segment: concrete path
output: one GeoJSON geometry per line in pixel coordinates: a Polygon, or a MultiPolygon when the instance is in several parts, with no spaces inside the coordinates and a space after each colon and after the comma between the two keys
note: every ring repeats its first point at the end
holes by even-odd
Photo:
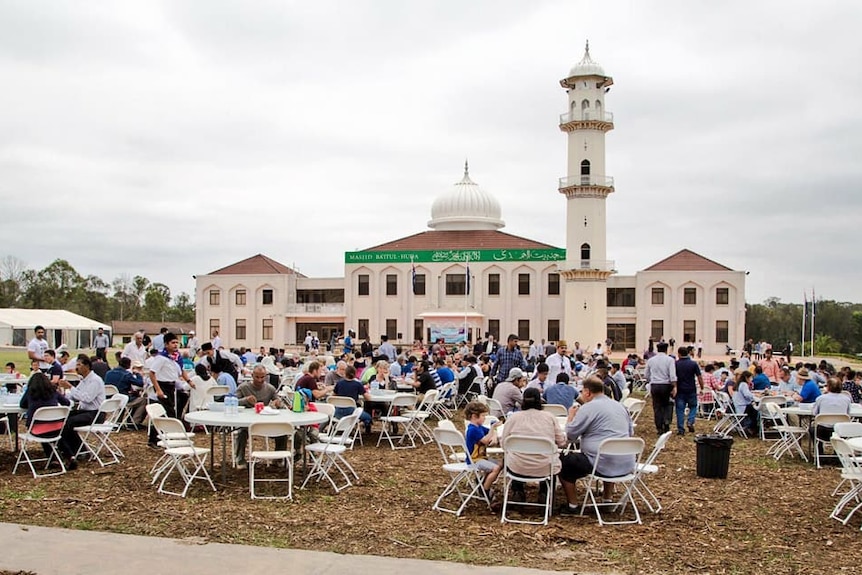
{"type": "Polygon", "coordinates": [[[436,561],[353,555],[342,555],[334,553],[221,544],[97,532],[50,528],[0,523],[0,570],[30,571],[39,575],[153,575],[181,573],[185,575],[226,573],[240,575],[287,573],[306,575],[402,575],[416,573],[427,575],[559,575],[559,572],[507,567],[481,567],[436,561]]]}

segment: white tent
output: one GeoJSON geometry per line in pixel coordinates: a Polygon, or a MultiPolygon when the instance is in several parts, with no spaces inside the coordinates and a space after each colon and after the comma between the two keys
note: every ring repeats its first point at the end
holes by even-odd
{"type": "Polygon", "coordinates": [[[0,346],[13,346],[24,347],[34,336],[34,327],[41,324],[46,330],[46,338],[51,348],[56,348],[65,343],[70,349],[81,349],[91,347],[93,338],[97,330],[102,327],[109,334],[110,326],[65,310],[50,310],[6,308],[0,310],[0,346]]]}

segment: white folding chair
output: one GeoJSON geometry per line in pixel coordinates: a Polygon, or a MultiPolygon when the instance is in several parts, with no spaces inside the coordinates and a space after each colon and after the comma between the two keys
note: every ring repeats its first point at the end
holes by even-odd
{"type": "MultiPolygon", "coordinates": [[[[855,421],[850,422],[841,422],[834,424],[832,438],[848,439],[862,437],[862,423],[855,421]]],[[[842,481],[836,487],[831,494],[833,497],[839,495],[844,484],[851,479],[846,477],[842,470],[842,481]]],[[[862,459],[862,454],[855,457],[862,459]]]]}
{"type": "Polygon", "coordinates": [[[402,414],[414,407],[417,396],[411,393],[399,393],[392,399],[387,415],[379,418],[383,427],[377,443],[378,448],[384,437],[389,443],[392,450],[397,449],[393,440],[398,439],[398,448],[415,448],[415,443],[412,436],[407,433],[408,427],[412,421],[412,416],[402,414]],[[392,435],[390,427],[400,425],[400,433],[392,435]],[[409,439],[410,445],[402,445],[405,441],[409,439]]]}
{"type": "Polygon", "coordinates": [[[358,415],[354,413],[339,420],[326,440],[305,446],[305,450],[309,455],[312,461],[312,467],[302,485],[303,489],[312,478],[316,478],[319,483],[324,478],[329,481],[336,493],[352,485],[348,471],[358,480],[358,476],[353,468],[344,457],[347,447],[352,438],[353,427],[358,423],[358,415]],[[344,479],[344,484],[339,485],[332,476],[333,469],[338,471],[344,479]]]}
{"type": "Polygon", "coordinates": [[[822,456],[819,451],[822,445],[825,452],[825,446],[831,444],[829,439],[821,439],[817,434],[818,427],[833,427],[838,423],[850,422],[851,420],[848,414],[819,414],[814,417],[811,431],[814,435],[814,455],[816,467],[821,469],[821,458],[835,458],[838,456],[824,453],[822,456]]]}
{"type": "Polygon", "coordinates": [[[114,385],[110,384],[105,384],[104,386],[105,394],[106,398],[110,398],[119,393],[119,392],[118,388],[114,385]]]}
{"type": "Polygon", "coordinates": [[[64,462],[57,449],[63,428],[70,412],[70,408],[66,406],[49,406],[37,409],[34,413],[28,427],[28,431],[20,436],[22,443],[13,471],[14,475],[23,458],[31,469],[34,478],[58,475],[66,473],[66,468],[64,462]],[[50,449],[50,454],[45,457],[31,457],[27,450],[32,444],[47,445],[50,449]],[[48,469],[53,461],[59,462],[60,470],[55,472],[38,473],[33,463],[45,462],[44,470],[48,469]]]}
{"type": "Polygon", "coordinates": [[[446,403],[452,401],[453,410],[455,407],[455,397],[457,394],[457,380],[443,385],[439,390],[435,401],[430,408],[431,415],[439,419],[451,419],[453,412],[446,403]]]}
{"type": "Polygon", "coordinates": [[[626,408],[632,420],[634,426],[637,427],[637,422],[645,406],[646,401],[630,397],[623,400],[623,404],[626,408]]]}
{"type": "Polygon", "coordinates": [[[854,513],[862,507],[862,459],[844,439],[833,435],[831,441],[834,450],[842,465],[842,483],[849,483],[850,488],[840,499],[829,516],[846,525],[854,513]],[[843,515],[844,508],[850,503],[856,503],[850,511],[843,515]]]}
{"type": "Polygon", "coordinates": [[[645,503],[652,513],[659,513],[662,509],[660,501],[654,493],[649,488],[644,481],[644,475],[652,475],[658,473],[659,469],[655,462],[659,454],[663,450],[672,434],[671,430],[661,435],[658,439],[652,452],[644,462],[638,464],[638,477],[634,489],[645,503]]]}
{"type": "MultiPolygon", "coordinates": [[[[328,415],[329,421],[332,421],[334,418],[336,406],[327,402],[312,402],[318,412],[328,415]]],[[[320,425],[321,430],[326,430],[325,424],[320,425]]]]}
{"type": "Polygon", "coordinates": [[[792,426],[788,424],[786,417],[779,404],[774,402],[768,402],[765,406],[765,412],[773,422],[772,428],[779,434],[778,439],[770,446],[766,453],[768,455],[772,455],[775,460],[779,460],[784,454],[789,454],[792,458],[797,452],[804,461],[808,461],[807,457],[799,441],[807,435],[808,429],[804,427],[792,426]]]}
{"type": "MultiPolygon", "coordinates": [[[[327,398],[327,403],[333,405],[336,409],[341,408],[349,408],[355,410],[358,408],[356,403],[351,397],[337,396],[332,395],[327,398]]],[[[357,440],[361,445],[364,445],[362,437],[362,429],[360,425],[356,425],[354,428],[352,440],[350,444],[350,449],[352,449],[357,440]]],[[[333,422],[338,420],[336,418],[332,417],[333,422]]]]}
{"type": "Polygon", "coordinates": [[[475,499],[484,502],[490,509],[490,501],[482,486],[483,480],[483,474],[471,463],[466,463],[466,443],[463,435],[455,429],[451,421],[443,420],[432,432],[443,459],[442,469],[449,475],[450,481],[435,501],[432,509],[460,516],[470,501],[475,499]],[[454,494],[458,497],[458,506],[454,508],[445,505],[446,500],[454,494]]]}
{"type": "Polygon", "coordinates": [[[748,436],[743,423],[747,416],[745,413],[736,413],[734,406],[729,396],[726,392],[716,391],[715,396],[717,405],[716,412],[717,421],[713,429],[713,433],[727,435],[735,431],[743,438],[747,438],[748,436]]]}
{"type": "Polygon", "coordinates": [[[758,408],[760,416],[760,436],[762,441],[775,440],[780,440],[780,433],[774,428],[779,422],[777,415],[773,412],[766,407],[770,404],[775,404],[780,407],[787,403],[787,399],[782,396],[766,396],[761,398],[760,404],[758,408]],[[773,431],[778,434],[778,437],[768,437],[767,434],[773,431]]]}
{"type": "Polygon", "coordinates": [[[103,467],[119,462],[123,454],[119,447],[110,439],[110,435],[119,429],[118,421],[123,412],[123,408],[128,401],[128,396],[116,393],[110,397],[104,400],[100,406],[93,423],[87,425],[75,427],[74,431],[81,437],[81,443],[74,457],[89,453],[90,460],[96,460],[103,467]],[[110,455],[110,459],[102,459],[101,454],[104,448],[110,455]],[[100,418],[102,423],[96,423],[100,418]]]}
{"type": "Polygon", "coordinates": [[[633,496],[639,479],[639,461],[644,448],[644,440],[635,436],[630,438],[612,438],[602,441],[598,449],[592,472],[580,480],[584,485],[586,493],[581,508],[580,515],[584,514],[584,510],[588,504],[595,509],[600,526],[608,525],[641,523],[640,514],[633,496]],[[620,476],[613,477],[601,475],[598,470],[602,457],[614,457],[633,457],[635,461],[634,470],[630,473],[620,476]],[[619,500],[611,503],[599,503],[596,499],[593,488],[595,483],[600,481],[604,484],[610,483],[623,485],[625,489],[619,500]],[[635,516],[633,520],[606,521],[602,516],[601,507],[611,507],[619,509],[621,516],[629,502],[631,503],[635,516]]]}
{"type": "Polygon", "coordinates": [[[491,415],[498,417],[503,417],[507,415],[503,410],[501,403],[497,400],[490,397],[486,398],[486,403],[489,408],[491,415]]]}
{"type": "Polygon", "coordinates": [[[432,414],[433,407],[438,400],[439,394],[439,390],[428,390],[418,408],[403,410],[402,415],[409,417],[410,421],[407,425],[405,432],[409,435],[414,442],[418,438],[424,445],[434,440],[431,429],[427,426],[426,421],[432,414]]]}
{"type": "Polygon", "coordinates": [[[181,496],[185,497],[193,481],[197,479],[208,483],[212,490],[217,491],[206,469],[205,462],[210,449],[194,446],[181,421],[177,419],[164,417],[156,417],[152,422],[161,438],[174,437],[179,439],[164,441],[165,447],[164,453],[168,457],[169,462],[162,475],[162,479],[159,485],[158,493],[181,496]],[[179,492],[165,490],[165,483],[175,470],[183,483],[183,489],[179,492]]]}
{"type": "Polygon", "coordinates": [[[542,406],[543,410],[549,413],[555,417],[568,417],[568,410],[562,405],[549,403],[542,406]]]}
{"type": "Polygon", "coordinates": [[[504,472],[504,493],[501,522],[547,525],[552,511],[555,486],[555,475],[553,471],[553,460],[558,457],[557,448],[553,441],[547,438],[516,435],[509,435],[503,443],[503,449],[507,456],[515,454],[522,454],[533,459],[540,458],[547,458],[548,465],[546,473],[540,476],[522,476],[515,473],[506,465],[504,472]],[[518,481],[524,483],[546,483],[545,499],[543,502],[516,502],[509,499],[510,489],[513,481],[518,481]],[[544,509],[542,521],[533,521],[513,518],[507,514],[510,505],[526,508],[535,507],[540,507],[544,509]]]}
{"type": "Polygon", "coordinates": [[[295,430],[294,426],[287,422],[254,422],[248,428],[249,442],[253,447],[255,437],[263,437],[267,446],[270,438],[274,440],[286,436],[286,450],[256,450],[252,447],[248,468],[251,499],[287,499],[292,500],[292,494],[294,478],[293,449],[295,430]],[[281,461],[287,471],[287,477],[265,478],[256,477],[256,463],[263,463],[268,464],[281,461]],[[273,495],[261,495],[257,493],[255,488],[257,483],[288,483],[288,494],[283,496],[273,495]]]}

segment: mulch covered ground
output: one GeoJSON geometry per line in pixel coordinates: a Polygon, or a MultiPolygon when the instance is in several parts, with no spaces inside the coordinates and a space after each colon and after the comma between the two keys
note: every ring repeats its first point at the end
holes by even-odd
{"type": "MultiPolygon", "coordinates": [[[[11,475],[14,460],[7,447],[0,450],[0,512],[5,522],[97,530],[213,542],[245,544],[552,569],[569,572],[598,571],[633,573],[786,573],[859,572],[862,556],[861,516],[845,527],[828,517],[836,499],[829,495],[839,480],[837,468],[815,469],[813,465],[786,458],[779,463],[764,455],[767,445],[759,440],[734,440],[728,479],[721,480],[697,478],[693,436],[673,437],[659,459],[661,472],[647,481],[665,505],[660,514],[644,513],[643,525],[598,527],[595,517],[553,516],[549,527],[504,524],[486,508],[472,504],[461,519],[431,510],[432,504],[449,479],[440,470],[441,457],[435,445],[397,451],[366,444],[347,455],[361,477],[360,483],[336,495],[325,483],[295,492],[294,502],[250,501],[246,472],[229,470],[228,483],[215,494],[198,484],[187,499],[158,495],[147,473],[159,454],[145,447],[145,432],[123,432],[118,439],[127,456],[121,464],[104,468],[87,462],[65,476],[34,480],[27,470],[11,475]]],[[[648,404],[636,432],[646,440],[648,454],[656,439],[648,404]]],[[[698,432],[711,430],[712,422],[697,421],[698,432]]]]}

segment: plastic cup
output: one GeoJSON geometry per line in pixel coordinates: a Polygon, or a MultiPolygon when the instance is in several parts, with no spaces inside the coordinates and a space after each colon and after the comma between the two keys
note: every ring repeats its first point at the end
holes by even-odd
{"type": "Polygon", "coordinates": [[[261,413],[264,408],[264,403],[262,402],[257,402],[254,407],[256,413],[261,413]]]}

